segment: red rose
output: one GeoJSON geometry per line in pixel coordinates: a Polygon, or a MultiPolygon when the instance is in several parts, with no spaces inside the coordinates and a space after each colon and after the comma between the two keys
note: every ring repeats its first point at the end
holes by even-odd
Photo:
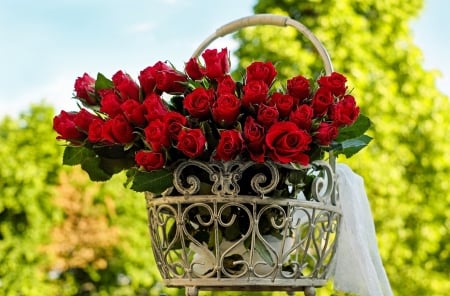
{"type": "Polygon", "coordinates": [[[147,171],[151,171],[159,169],[163,167],[165,163],[165,161],[163,153],[141,150],[142,151],[138,151],[135,155],[135,160],[138,166],[142,167],[147,171]]]}
{"type": "Polygon", "coordinates": [[[146,111],[146,110],[145,106],[137,101],[133,100],[127,100],[123,103],[122,103],[120,107],[123,113],[126,117],[132,124],[136,126],[141,127],[145,126],[146,122],[147,122],[145,117],[146,111]]]}
{"type": "Polygon", "coordinates": [[[134,138],[133,129],[133,128],[126,118],[123,114],[120,114],[108,122],[110,123],[111,130],[112,131],[110,131],[115,143],[123,144],[127,144],[132,142],[134,138]]]}
{"type": "Polygon", "coordinates": [[[86,73],[84,73],[82,77],[78,77],[75,82],[74,88],[75,90],[75,96],[79,99],[85,103],[89,105],[95,105],[97,104],[97,100],[95,96],[95,79],[90,76],[86,73]]]}
{"type": "Polygon", "coordinates": [[[276,92],[271,95],[271,99],[270,104],[271,105],[275,106],[279,112],[280,117],[284,118],[285,117],[289,116],[294,106],[294,98],[291,96],[287,94],[283,94],[278,92],[276,92]]]}
{"type": "Polygon", "coordinates": [[[279,113],[278,109],[274,106],[270,106],[263,104],[262,103],[259,107],[257,115],[257,121],[265,127],[267,128],[274,124],[274,123],[278,121],[279,117],[279,113]]]}
{"type": "Polygon", "coordinates": [[[257,123],[254,117],[248,116],[244,124],[243,135],[245,139],[247,149],[249,153],[250,158],[254,161],[260,163],[264,162],[265,146],[265,141],[264,143],[265,138],[264,127],[257,123]]]}
{"type": "Polygon", "coordinates": [[[217,147],[216,153],[214,157],[215,159],[220,160],[227,161],[232,160],[238,155],[242,152],[244,142],[241,134],[239,131],[232,129],[234,130],[225,130],[221,132],[219,141],[217,147]]]}
{"type": "Polygon", "coordinates": [[[206,139],[203,133],[200,129],[182,129],[179,135],[177,149],[190,158],[194,158],[200,156],[203,152],[205,148],[206,139]]]}
{"type": "Polygon", "coordinates": [[[332,124],[328,123],[322,122],[317,129],[314,134],[314,137],[317,143],[322,146],[328,146],[338,135],[338,128],[332,124]]]}
{"type": "Polygon", "coordinates": [[[61,111],[61,113],[53,118],[53,126],[54,130],[58,133],[57,139],[61,139],[78,142],[78,141],[82,140],[86,137],[85,134],[80,131],[75,124],[74,120],[77,115],[75,112],[71,112],[61,111]]]}
{"type": "Polygon", "coordinates": [[[339,97],[344,95],[346,91],[347,87],[346,86],[346,82],[347,80],[345,76],[341,74],[336,72],[332,72],[329,76],[323,76],[319,78],[318,83],[320,87],[324,87],[329,89],[332,93],[335,96],[339,97]]]}
{"type": "Polygon", "coordinates": [[[242,103],[245,107],[249,107],[252,105],[258,105],[263,103],[266,102],[269,89],[267,85],[264,81],[259,80],[257,81],[251,81],[244,85],[243,88],[242,103]]]}
{"type": "Polygon", "coordinates": [[[145,95],[155,92],[156,84],[156,79],[155,74],[157,71],[161,71],[169,68],[166,64],[160,61],[159,61],[152,66],[146,67],[144,70],[140,71],[140,75],[138,77],[139,82],[143,90],[145,95]]]}
{"type": "Polygon", "coordinates": [[[148,126],[144,129],[145,138],[146,140],[154,150],[160,152],[164,148],[168,148],[170,145],[170,140],[169,135],[167,130],[167,126],[164,122],[159,119],[157,119],[151,122],[150,122],[148,126]]]}
{"type": "Polygon", "coordinates": [[[304,104],[298,106],[291,112],[289,117],[289,121],[293,122],[300,128],[308,131],[311,129],[314,112],[312,108],[308,105],[304,104]]]}
{"type": "Polygon", "coordinates": [[[214,99],[214,89],[195,88],[191,93],[187,94],[183,102],[184,107],[189,113],[191,115],[196,118],[203,119],[208,118],[210,113],[210,109],[214,99]]]}
{"type": "Polygon", "coordinates": [[[103,140],[102,135],[103,126],[104,122],[102,119],[98,118],[91,122],[91,123],[89,127],[88,134],[88,140],[93,143],[97,143],[102,141],[103,140]]]}
{"type": "Polygon", "coordinates": [[[101,98],[100,107],[100,112],[106,113],[110,118],[112,118],[122,113],[121,105],[121,101],[120,99],[114,91],[113,89],[104,89],[99,91],[99,92],[101,98]]]}
{"type": "Polygon", "coordinates": [[[112,120],[108,120],[104,121],[101,127],[100,143],[101,142],[102,142],[109,145],[114,144],[116,141],[113,134],[113,124],[112,120]]]}
{"type": "Polygon", "coordinates": [[[166,92],[171,94],[182,93],[186,90],[186,86],[183,83],[187,81],[186,76],[182,73],[181,73],[170,67],[168,67],[162,70],[159,70],[154,73],[156,81],[156,88],[161,91],[166,92]]]}
{"type": "Polygon", "coordinates": [[[85,109],[81,109],[78,113],[76,113],[73,119],[73,121],[75,124],[78,130],[79,130],[86,134],[88,133],[89,127],[93,120],[97,119],[98,117],[94,114],[90,112],[85,109]]]}
{"type": "Polygon", "coordinates": [[[200,66],[198,62],[198,59],[194,57],[193,57],[186,63],[185,64],[185,71],[190,78],[194,80],[201,80],[203,77],[203,75],[201,71],[200,66]]]}
{"type": "Polygon", "coordinates": [[[296,98],[301,102],[302,101],[309,96],[310,91],[310,87],[309,80],[302,76],[300,75],[287,80],[287,90],[288,94],[296,98]]]}
{"type": "Polygon", "coordinates": [[[121,101],[124,101],[130,99],[137,100],[138,102],[139,98],[139,87],[131,78],[128,74],[121,72],[123,71],[118,71],[113,75],[112,80],[116,89],[117,89],[122,99],[121,101]]]}
{"type": "Polygon", "coordinates": [[[226,94],[226,93],[219,96],[218,98],[214,103],[212,107],[212,115],[215,122],[224,127],[228,126],[236,122],[240,110],[241,102],[235,95],[231,94],[226,94]]]}
{"type": "Polygon", "coordinates": [[[269,151],[269,157],[274,161],[281,163],[288,163],[292,162],[307,165],[309,161],[309,157],[304,152],[310,149],[309,145],[312,140],[310,135],[306,131],[299,129],[295,123],[291,122],[278,122],[271,126],[266,135],[266,144],[269,151]]]}
{"type": "Polygon", "coordinates": [[[328,110],[328,109],[333,103],[334,98],[331,92],[328,88],[324,88],[320,87],[317,91],[314,96],[311,103],[311,107],[313,108],[315,117],[316,116],[322,116],[326,114],[328,110]]]}
{"type": "Polygon", "coordinates": [[[354,97],[350,95],[345,95],[342,100],[335,104],[331,106],[330,114],[330,118],[332,119],[334,124],[339,127],[341,126],[354,124],[359,115],[360,110],[356,103],[354,97]]]}
{"type": "Polygon", "coordinates": [[[269,87],[273,82],[277,74],[277,72],[274,66],[271,62],[261,62],[257,61],[249,65],[246,69],[246,81],[247,83],[251,81],[260,80],[264,81],[269,87]]]}
{"type": "Polygon", "coordinates": [[[162,99],[159,95],[155,93],[151,93],[144,98],[143,104],[145,108],[145,116],[148,121],[152,121],[156,119],[160,119],[167,114],[168,111],[162,99]]]}
{"type": "Polygon", "coordinates": [[[227,75],[222,78],[218,79],[218,84],[217,89],[216,91],[219,96],[222,94],[227,93],[235,94],[236,88],[236,83],[230,75],[227,75]]]}
{"type": "Polygon", "coordinates": [[[226,75],[229,71],[230,66],[227,48],[223,48],[219,53],[216,49],[209,49],[205,50],[202,56],[205,62],[205,68],[201,69],[203,74],[207,77],[211,79],[217,79],[226,75]]]}
{"type": "Polygon", "coordinates": [[[166,126],[170,137],[175,140],[178,140],[179,136],[180,133],[183,127],[187,125],[187,120],[185,116],[177,112],[171,111],[164,115],[163,120],[163,121],[166,126]]]}

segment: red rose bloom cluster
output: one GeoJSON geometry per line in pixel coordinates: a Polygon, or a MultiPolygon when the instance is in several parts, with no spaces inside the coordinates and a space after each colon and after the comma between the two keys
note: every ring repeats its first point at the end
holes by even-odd
{"type": "Polygon", "coordinates": [[[133,166],[149,171],[161,169],[183,159],[195,159],[227,161],[236,159],[253,161],[259,163],[270,160],[282,164],[294,163],[307,166],[318,150],[325,151],[338,135],[339,128],[353,124],[359,116],[359,108],[347,89],[345,76],[335,72],[317,79],[317,88],[310,84],[310,80],[300,75],[287,80],[282,91],[272,89],[278,72],[271,62],[256,61],[247,67],[242,81],[235,81],[231,76],[228,52],[226,48],[221,50],[206,50],[202,55],[203,63],[197,58],[192,58],[186,63],[183,73],[169,64],[159,62],[142,70],[136,81],[120,70],[109,79],[99,74],[96,80],[87,74],[77,78],[75,84],[75,97],[85,106],[78,112],[62,112],[54,118],[53,126],[59,138],[68,141],[71,145],[88,147],[94,150],[103,147],[122,147],[133,160],[133,166]]]}

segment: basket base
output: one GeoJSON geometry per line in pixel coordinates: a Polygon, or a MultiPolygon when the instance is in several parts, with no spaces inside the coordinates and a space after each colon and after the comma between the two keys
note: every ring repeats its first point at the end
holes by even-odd
{"type": "Polygon", "coordinates": [[[223,279],[197,279],[193,280],[185,279],[179,279],[165,280],[165,285],[169,287],[185,288],[186,296],[197,296],[199,291],[199,290],[222,291],[286,291],[290,295],[297,291],[303,291],[305,296],[312,296],[316,295],[315,289],[324,286],[327,282],[327,280],[317,279],[311,280],[313,279],[276,279],[274,282],[268,279],[254,278],[250,278],[247,280],[232,278],[225,278],[223,279]]]}

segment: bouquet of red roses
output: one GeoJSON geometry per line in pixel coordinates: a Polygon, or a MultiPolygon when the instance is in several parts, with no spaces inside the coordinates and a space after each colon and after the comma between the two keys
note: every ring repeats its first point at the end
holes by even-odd
{"type": "Polygon", "coordinates": [[[203,63],[197,58],[191,58],[186,64],[182,73],[169,64],[159,62],[141,71],[138,78],[139,84],[126,73],[119,71],[113,75],[111,80],[99,73],[96,80],[86,73],[75,80],[75,98],[81,102],[79,112],[62,112],[54,118],[53,127],[59,135],[57,139],[65,140],[68,144],[64,151],[63,163],[69,165],[81,165],[93,181],[106,181],[114,174],[126,169],[134,190],[160,193],[170,186],[173,169],[180,161],[191,159],[222,161],[240,160],[258,163],[269,161],[282,165],[289,164],[296,168],[305,168],[311,161],[324,158],[325,153],[344,154],[349,157],[367,145],[371,138],[364,134],[370,125],[370,120],[361,114],[353,96],[349,92],[344,75],[335,72],[312,81],[300,75],[287,80],[280,89],[274,89],[277,71],[271,62],[255,61],[247,67],[243,79],[238,81],[231,76],[228,52],[226,48],[219,50],[207,49],[202,55],[203,63]]]}

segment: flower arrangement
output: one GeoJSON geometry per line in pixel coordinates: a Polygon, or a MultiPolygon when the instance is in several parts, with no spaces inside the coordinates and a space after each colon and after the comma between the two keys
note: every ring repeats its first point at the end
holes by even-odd
{"type": "Polygon", "coordinates": [[[206,49],[202,55],[203,63],[197,58],[192,58],[186,63],[183,73],[171,65],[160,61],[142,70],[138,78],[139,84],[123,71],[116,72],[111,80],[99,73],[96,79],[86,74],[76,79],[74,98],[81,103],[79,112],[62,112],[53,119],[54,130],[60,135],[56,138],[67,142],[62,163],[69,165],[81,165],[93,181],[106,181],[114,174],[126,170],[131,189],[138,191],[150,191],[158,195],[171,186],[173,169],[182,161],[190,159],[222,161],[240,160],[260,163],[271,161],[282,166],[288,165],[297,170],[307,167],[314,160],[325,158],[326,153],[343,154],[349,157],[367,145],[372,138],[364,134],[370,125],[370,120],[362,114],[347,86],[345,76],[335,72],[312,81],[300,75],[287,80],[280,90],[274,88],[277,70],[271,62],[256,61],[247,66],[241,82],[231,77],[228,50],[206,49]]]}

